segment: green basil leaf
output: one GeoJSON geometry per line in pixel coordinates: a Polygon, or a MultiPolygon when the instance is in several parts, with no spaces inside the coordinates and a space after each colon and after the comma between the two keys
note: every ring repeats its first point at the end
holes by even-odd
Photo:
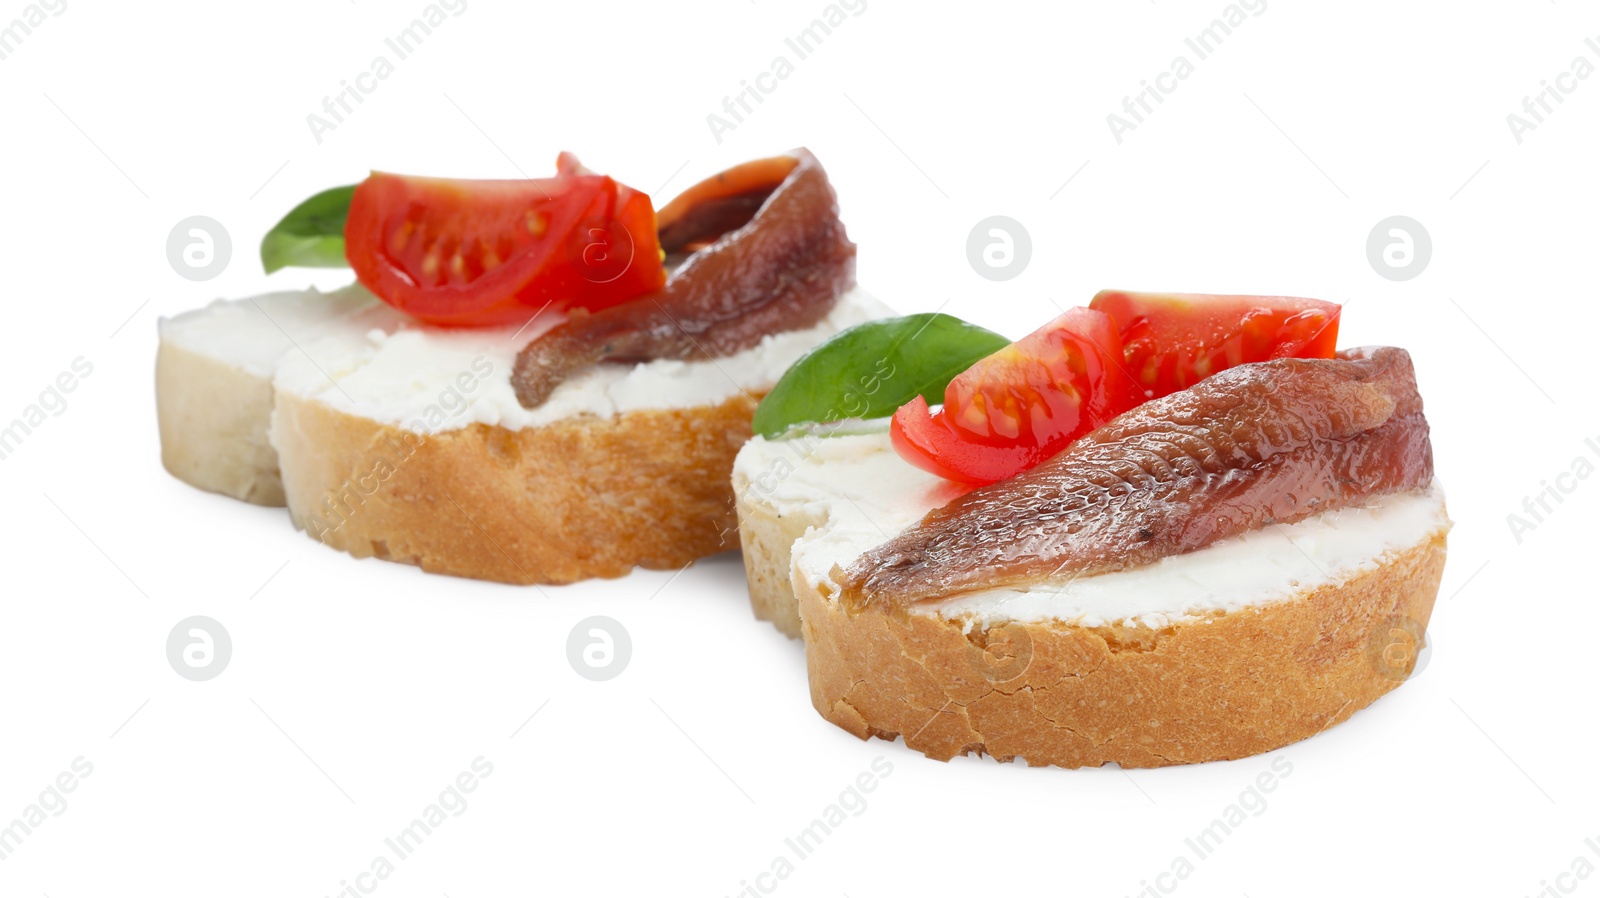
{"type": "Polygon", "coordinates": [[[264,269],[268,274],[285,267],[346,267],[344,230],[355,185],[326,189],[299,204],[271,229],[263,239],[260,252],[264,269]]]}
{"type": "Polygon", "coordinates": [[[932,404],[940,404],[949,381],[979,360],[1010,344],[1007,338],[949,315],[926,313],[865,323],[843,331],[799,359],[783,376],[755,410],[753,431],[772,439],[798,424],[886,416],[921,394],[932,404]]]}

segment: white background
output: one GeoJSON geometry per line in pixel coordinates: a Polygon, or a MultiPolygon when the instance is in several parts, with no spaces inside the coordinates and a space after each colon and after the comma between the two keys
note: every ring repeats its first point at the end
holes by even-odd
{"type": "MultiPolygon", "coordinates": [[[[734,895],[880,755],[893,766],[867,803],[776,888],[783,895],[1036,893],[1134,896],[1279,755],[1294,772],[1176,891],[1184,895],[1534,894],[1569,869],[1600,830],[1594,751],[1595,540],[1600,478],[1589,478],[1519,543],[1506,518],[1600,440],[1594,392],[1600,76],[1588,79],[1518,144],[1505,118],[1600,38],[1600,13],[1591,2],[1269,2],[1119,145],[1105,120],[1225,8],[1224,2],[865,3],[720,143],[705,120],[825,8],[823,0],[589,4],[468,1],[319,145],[305,121],[425,6],[422,0],[119,3],[70,0],[0,63],[5,318],[0,417],[8,422],[79,355],[95,366],[69,402],[0,464],[5,540],[0,662],[0,824],[12,819],[79,755],[95,770],[0,866],[0,895],[333,895],[479,755],[495,772],[374,894],[465,897],[519,894],[734,895]],[[1345,301],[1344,342],[1401,344],[1414,354],[1456,526],[1423,674],[1344,725],[1264,758],[1154,771],[1027,769],[973,757],[942,765],[883,741],[859,743],[810,709],[801,648],[750,617],[737,556],[567,588],[523,589],[451,579],[335,553],[292,530],[285,515],[192,490],[161,471],[151,389],[156,320],[213,299],[343,280],[343,272],[261,274],[254,248],[267,227],[301,198],[373,169],[485,178],[547,174],[561,148],[661,199],[726,166],[804,144],[828,166],[860,254],[860,283],[904,311],[942,309],[1018,337],[1101,287],[1296,294],[1345,301]],[[163,651],[169,629],[193,613],[218,618],[233,635],[232,664],[206,684],[175,676],[163,651]],[[164,254],[168,230],[191,214],[215,217],[233,234],[233,263],[213,282],[179,279],[164,254]],[[988,215],[1013,216],[1032,233],[1032,263],[1005,284],[979,278],[964,253],[968,230],[988,215]],[[590,683],[570,668],[564,642],[576,621],[611,615],[632,633],[633,660],[617,680],[590,683]],[[1364,249],[1374,223],[1399,213],[1424,223],[1435,248],[1422,276],[1399,284],[1377,276],[1364,249]]],[[[1600,877],[1559,884],[1600,896],[1600,877]]],[[[0,0],[0,27],[26,6],[0,0]]]]}

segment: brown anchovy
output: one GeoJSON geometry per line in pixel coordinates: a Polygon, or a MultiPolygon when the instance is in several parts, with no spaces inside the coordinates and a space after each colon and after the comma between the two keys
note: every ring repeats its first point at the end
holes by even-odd
{"type": "Polygon", "coordinates": [[[855,249],[839,219],[836,196],[821,165],[807,150],[796,150],[792,155],[748,163],[700,184],[661,211],[659,233],[669,264],[680,260],[659,292],[593,313],[578,314],[529,343],[517,357],[511,380],[520,403],[527,408],[537,407],[573,372],[602,361],[686,360],[730,355],[757,345],[765,335],[815,326],[854,284],[855,249]]]}
{"type": "Polygon", "coordinates": [[[1149,563],[1266,526],[1286,524],[1375,495],[1419,488],[1432,482],[1431,442],[1409,355],[1400,348],[1350,350],[1331,360],[1278,360],[1244,365],[1219,373],[1186,390],[1145,403],[1097,429],[1035,469],[969,493],[932,512],[908,530],[857,559],[841,576],[842,600],[852,612],[877,602],[891,608],[983,588],[1025,586],[1058,576],[1096,574],[1149,563]]]}

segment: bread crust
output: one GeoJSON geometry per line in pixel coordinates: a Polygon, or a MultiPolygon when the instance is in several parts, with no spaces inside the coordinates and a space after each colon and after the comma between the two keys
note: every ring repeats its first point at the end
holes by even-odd
{"type": "Polygon", "coordinates": [[[824,516],[797,510],[781,515],[771,504],[757,499],[758,491],[744,473],[736,468],[732,478],[733,493],[736,498],[739,537],[753,613],[757,619],[770,622],[781,632],[794,640],[802,637],[796,590],[791,580],[792,546],[812,527],[823,527],[826,523],[824,516]]]}
{"type": "Polygon", "coordinates": [[[268,440],[267,426],[275,400],[271,378],[257,375],[225,362],[164,341],[159,344],[156,362],[156,401],[163,467],[173,476],[196,487],[262,506],[282,507],[286,501],[276,456],[268,440]]]}
{"type": "Polygon", "coordinates": [[[520,430],[478,424],[427,436],[334,409],[323,402],[279,391],[271,429],[292,519],[313,537],[357,557],[375,557],[418,565],[427,571],[516,584],[560,584],[593,577],[621,577],[636,566],[674,570],[700,557],[739,547],[730,476],[734,456],[748,437],[757,396],[740,394],[719,404],[682,409],[633,411],[609,418],[587,415],[520,430]]]}
{"type": "Polygon", "coordinates": [[[1153,767],[1239,758],[1275,749],[1317,734],[1373,702],[1409,675],[1430,616],[1446,557],[1444,529],[1408,549],[1386,556],[1377,567],[1273,603],[1225,612],[1159,630],[1141,627],[1080,627],[1057,622],[1011,623],[966,635],[960,623],[873,607],[852,617],[796,569],[791,583],[799,599],[813,704],[824,717],[861,738],[905,736],[906,745],[940,761],[976,751],[1006,761],[1022,757],[1029,765],[1153,767]],[[1399,665],[1383,652],[1398,649],[1399,665]]]}

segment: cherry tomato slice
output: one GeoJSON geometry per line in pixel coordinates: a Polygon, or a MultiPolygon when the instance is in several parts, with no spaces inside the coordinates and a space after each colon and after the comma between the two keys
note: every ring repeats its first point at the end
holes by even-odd
{"type": "Polygon", "coordinates": [[[360,282],[385,302],[428,323],[446,326],[481,326],[525,322],[542,308],[599,310],[660,289],[665,280],[650,198],[609,178],[589,173],[569,154],[562,154],[557,178],[520,180],[449,180],[374,173],[355,190],[346,227],[346,255],[360,282]]]}
{"type": "Polygon", "coordinates": [[[1122,365],[1122,345],[1110,317],[1096,311],[1076,307],[1019,341],[983,359],[951,381],[946,390],[943,408],[930,416],[926,402],[920,396],[897,411],[891,423],[891,441],[903,459],[941,477],[973,484],[986,484],[1011,477],[1057,454],[1075,439],[1144,401],[1144,394],[1122,365]]]}
{"type": "Polygon", "coordinates": [[[1336,347],[1341,307],[1334,303],[1293,297],[1138,293],[1103,291],[1095,296],[1089,306],[1112,316],[1120,331],[1128,369],[1153,398],[1184,389],[1212,374],[1240,364],[1279,358],[1332,358],[1336,347]]]}
{"type": "Polygon", "coordinates": [[[995,482],[1038,463],[1036,448],[1025,445],[1005,446],[987,445],[969,440],[952,430],[943,412],[931,413],[925,398],[918,396],[897,411],[891,420],[890,433],[892,445],[900,456],[923,470],[949,480],[978,485],[995,482]]]}

